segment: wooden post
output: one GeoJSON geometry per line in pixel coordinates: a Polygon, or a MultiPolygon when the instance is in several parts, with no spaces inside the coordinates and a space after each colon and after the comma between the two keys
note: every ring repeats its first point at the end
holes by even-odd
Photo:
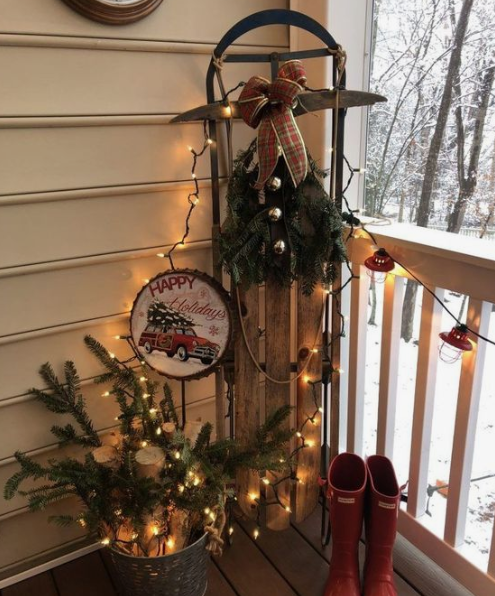
{"type": "MultiPolygon", "coordinates": [[[[247,444],[252,438],[259,423],[259,384],[258,371],[248,352],[240,325],[238,321],[235,343],[235,419],[236,437],[242,446],[247,444]]],[[[243,290],[239,287],[232,290],[238,292],[241,306],[241,313],[237,313],[242,319],[247,341],[254,357],[258,360],[259,356],[259,289],[255,285],[247,290],[243,290]]],[[[240,470],[237,475],[237,494],[238,502],[244,514],[254,519],[257,515],[257,510],[253,498],[260,498],[260,488],[259,473],[249,470],[240,470]]],[[[237,296],[234,295],[234,299],[237,304],[237,296]]]]}
{"type": "MultiPolygon", "coordinates": [[[[311,296],[305,296],[298,287],[297,318],[298,374],[306,366],[304,374],[298,379],[297,388],[297,428],[300,428],[321,404],[322,382],[322,324],[323,292],[320,287],[316,288],[311,296]],[[316,353],[311,352],[312,348],[320,350],[316,353]],[[313,397],[317,395],[317,406],[313,397]]],[[[319,412],[312,422],[306,422],[302,431],[307,447],[299,452],[297,467],[297,475],[295,512],[296,522],[301,522],[309,516],[318,503],[319,490],[318,479],[320,471],[321,452],[320,445],[322,416],[319,412]]]]}

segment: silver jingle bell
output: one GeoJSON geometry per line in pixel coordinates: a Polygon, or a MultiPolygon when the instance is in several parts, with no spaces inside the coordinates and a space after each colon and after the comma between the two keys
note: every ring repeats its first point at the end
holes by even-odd
{"type": "Polygon", "coordinates": [[[274,207],[269,210],[268,215],[270,221],[275,222],[279,221],[282,217],[283,214],[281,209],[277,207],[274,207]]]}
{"type": "Polygon", "coordinates": [[[280,189],[282,184],[280,177],[272,176],[267,181],[266,185],[268,190],[272,191],[276,191],[280,189]]]}
{"type": "Polygon", "coordinates": [[[273,249],[275,253],[275,254],[280,255],[284,254],[286,251],[286,243],[282,240],[279,239],[273,243],[273,249]]]}

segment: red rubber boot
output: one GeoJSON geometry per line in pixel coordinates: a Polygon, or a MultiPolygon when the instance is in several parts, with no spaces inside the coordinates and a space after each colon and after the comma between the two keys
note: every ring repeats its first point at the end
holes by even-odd
{"type": "Polygon", "coordinates": [[[389,459],[383,456],[375,455],[369,457],[367,461],[368,479],[368,490],[365,515],[366,543],[366,557],[364,577],[364,596],[397,596],[397,591],[395,585],[392,558],[392,553],[396,535],[397,521],[400,498],[400,490],[392,463],[389,459]]]}
{"type": "Polygon", "coordinates": [[[361,592],[359,580],[358,547],[362,529],[365,493],[367,477],[366,465],[359,456],[349,453],[342,453],[335,458],[331,464],[328,473],[328,496],[330,503],[330,518],[332,542],[332,551],[329,574],[325,590],[324,596],[360,596],[361,592]]]}

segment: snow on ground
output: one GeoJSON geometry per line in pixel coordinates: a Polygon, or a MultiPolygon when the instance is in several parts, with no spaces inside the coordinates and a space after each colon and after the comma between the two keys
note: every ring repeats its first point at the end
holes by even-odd
{"type": "MultiPolygon", "coordinates": [[[[448,484],[461,363],[447,364],[439,359],[438,366],[428,480],[429,485],[448,484]]],[[[417,356],[422,293],[418,292],[413,339],[408,343],[401,340],[399,359],[398,398],[394,453],[393,459],[400,485],[408,479],[417,356]]],[[[465,543],[461,548],[464,555],[485,570],[487,565],[495,510],[495,478],[471,482],[467,518],[465,543]]],[[[488,344],[477,428],[472,479],[495,473],[495,383],[492,374],[495,361],[495,347],[488,344]]],[[[364,430],[365,440],[365,453],[369,455],[376,452],[376,435],[381,335],[381,316],[383,300],[383,286],[377,285],[377,326],[368,325],[364,430]]],[[[423,515],[422,522],[439,536],[443,537],[447,499],[436,491],[428,502],[431,516],[423,515]]],[[[457,314],[460,310],[462,298],[447,292],[446,299],[450,308],[457,314]]],[[[444,312],[441,329],[450,330],[454,321],[444,312]]],[[[492,312],[489,337],[495,338],[495,313],[492,312]]]]}

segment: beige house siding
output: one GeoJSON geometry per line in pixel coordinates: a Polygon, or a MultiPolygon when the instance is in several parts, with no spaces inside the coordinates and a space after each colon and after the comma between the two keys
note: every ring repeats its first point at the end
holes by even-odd
{"type": "MultiPolygon", "coordinates": [[[[100,396],[104,388],[94,386],[91,379],[101,371],[82,345],[82,337],[89,332],[119,355],[126,347],[112,337],[127,330],[127,314],[143,281],[167,266],[155,256],[157,249],[173,242],[182,234],[191,165],[186,146],[201,146],[202,125],[167,126],[172,115],[204,102],[204,77],[213,46],[233,23],[257,9],[289,7],[286,0],[252,0],[248,2],[181,0],[165,0],[155,13],[138,23],[123,28],[95,24],[73,12],[60,0],[0,0],[0,70],[2,77],[0,96],[0,486],[16,469],[12,454],[19,448],[45,460],[58,454],[49,430],[54,418],[28,396],[28,388],[39,383],[36,371],[47,359],[60,371],[64,359],[74,359],[84,380],[84,393],[98,429],[103,433],[114,426],[115,407],[100,396]]],[[[76,541],[81,536],[77,529],[63,529],[47,524],[47,517],[66,507],[63,503],[35,515],[28,513],[23,499],[0,500],[0,576],[10,575],[17,566],[76,541]]],[[[190,245],[177,256],[176,264],[211,271],[209,165],[207,158],[198,167],[203,195],[194,217],[190,245]]],[[[236,51],[286,49],[289,42],[285,27],[260,28],[246,36],[236,51]]],[[[187,395],[191,416],[213,419],[214,378],[189,383],[187,395]]],[[[254,73],[252,65],[224,67],[227,87],[254,73]]],[[[243,146],[253,132],[239,125],[235,137],[236,146],[243,146]]]]}

